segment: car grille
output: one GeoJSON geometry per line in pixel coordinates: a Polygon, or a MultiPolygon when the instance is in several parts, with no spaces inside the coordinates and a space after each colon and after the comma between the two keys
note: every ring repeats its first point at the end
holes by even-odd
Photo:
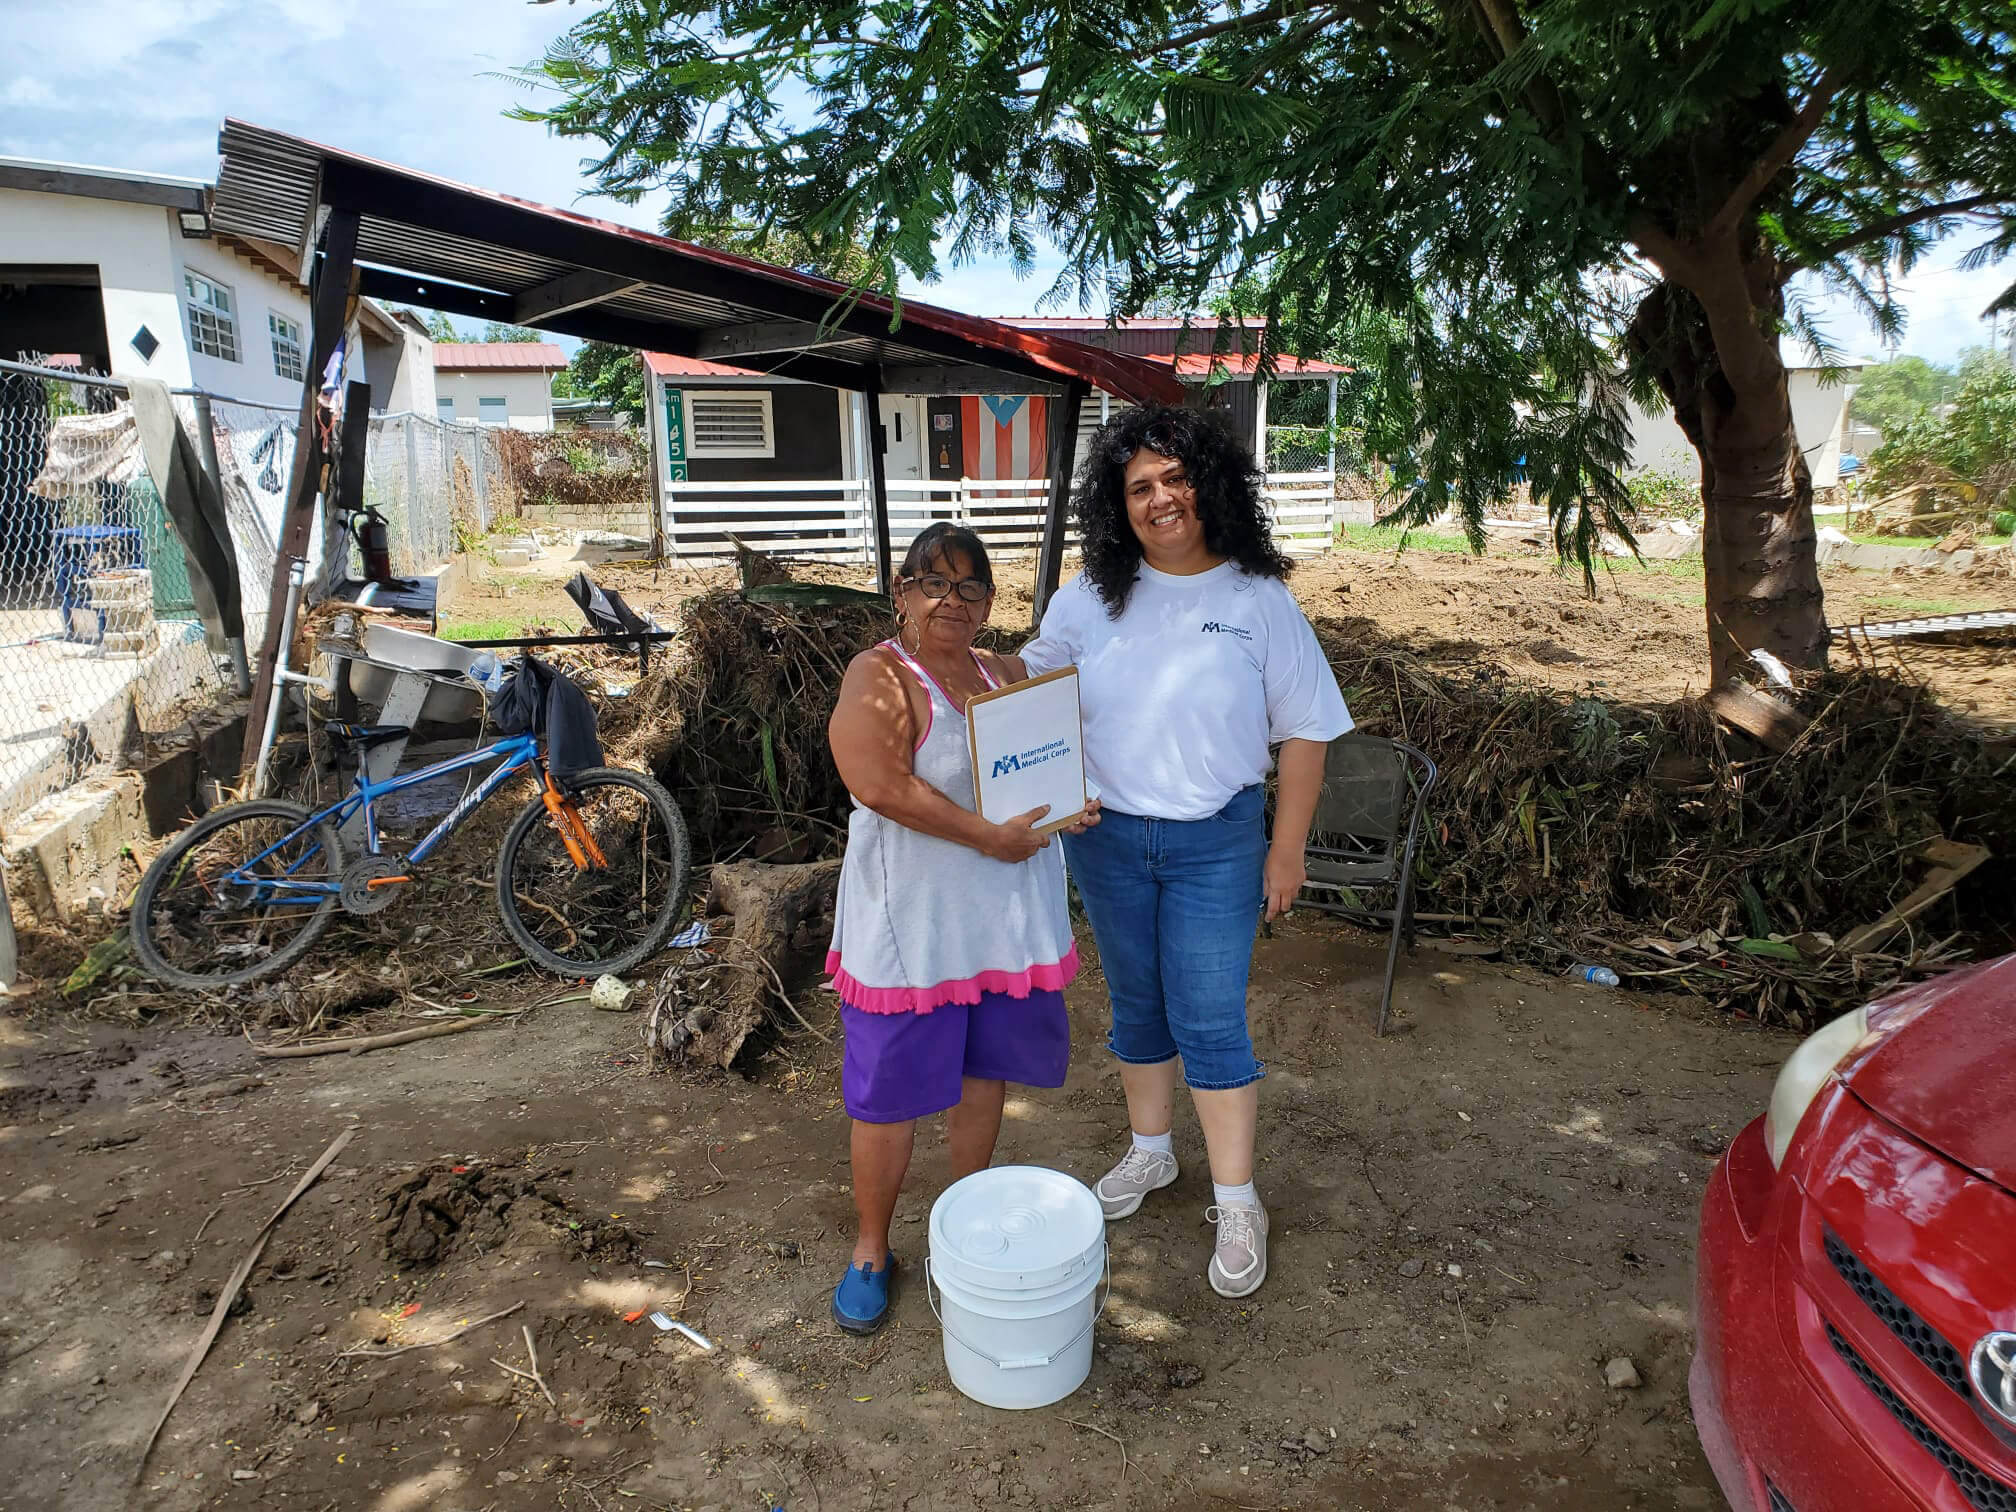
{"type": "Polygon", "coordinates": [[[1979,1512],[2016,1512],[2016,1490],[1994,1479],[1970,1461],[1925,1422],[1878,1375],[1831,1324],[1827,1325],[1828,1338],[1836,1352],[1888,1411],[1948,1473],[1971,1506],[1979,1512]]]}
{"type": "Polygon", "coordinates": [[[1769,1512],[1797,1512],[1791,1503],[1776,1486],[1767,1481],[1766,1486],[1769,1504],[1769,1512]]]}
{"type": "Polygon", "coordinates": [[[1828,1231],[1823,1237],[1826,1254],[1844,1281],[1910,1351],[1963,1399],[1971,1399],[1967,1371],[1960,1353],[1871,1272],[1837,1236],[1828,1231]]]}

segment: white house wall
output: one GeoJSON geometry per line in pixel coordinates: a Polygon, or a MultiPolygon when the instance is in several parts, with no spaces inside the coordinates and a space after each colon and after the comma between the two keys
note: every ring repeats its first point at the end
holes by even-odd
{"type": "Polygon", "coordinates": [[[434,372],[435,400],[453,403],[453,418],[462,421],[480,421],[480,398],[505,398],[509,426],[520,430],[543,431],[553,429],[549,373],[500,369],[434,372]]]}
{"type": "Polygon", "coordinates": [[[293,322],[301,331],[304,365],[312,360],[311,308],[306,293],[239,258],[212,240],[183,238],[175,231],[170,242],[178,262],[174,286],[178,295],[182,292],[181,270],[189,269],[231,290],[238,359],[232,362],[195,352],[189,338],[186,307],[180,310],[180,336],[186,347],[195,387],[235,399],[297,409],[301,401],[302,379],[282,376],[276,371],[269,312],[293,322]]]}
{"type": "MultiPolygon", "coordinates": [[[[1816,489],[1838,485],[1843,429],[1849,403],[1858,387],[1853,369],[1838,384],[1823,384],[1820,369],[1795,367],[1788,374],[1788,388],[1795,430],[1816,489]]],[[[1674,475],[1698,483],[1701,475],[1699,460],[1668,407],[1653,415],[1632,404],[1629,411],[1633,445],[1631,468],[1674,475]]]]}
{"type": "Polygon", "coordinates": [[[177,388],[191,386],[192,376],[179,292],[180,276],[170,241],[179,238],[172,211],[164,207],[0,188],[0,263],[92,265],[98,270],[113,375],[158,378],[177,388]],[[143,324],[161,344],[150,360],[142,358],[130,341],[143,324]]]}
{"type": "Polygon", "coordinates": [[[1839,382],[1824,385],[1820,369],[1795,369],[1790,375],[1789,392],[1797,434],[1816,488],[1832,487],[1839,483],[1839,467],[1848,407],[1859,385],[1857,371],[1846,372],[1839,382]]]}
{"type": "Polygon", "coordinates": [[[386,407],[391,413],[412,412],[430,418],[436,417],[438,390],[433,361],[433,343],[429,337],[402,324],[401,328],[404,344],[404,352],[394,386],[386,407]]]}

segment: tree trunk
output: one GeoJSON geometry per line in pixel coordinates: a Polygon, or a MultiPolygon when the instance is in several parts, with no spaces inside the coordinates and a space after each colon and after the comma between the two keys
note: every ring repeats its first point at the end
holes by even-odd
{"type": "Polygon", "coordinates": [[[1757,317],[1746,291],[1716,289],[1744,307],[1714,321],[1696,296],[1669,283],[1656,287],[1639,308],[1630,333],[1633,346],[1649,365],[1701,461],[1704,569],[1711,682],[1718,685],[1732,673],[1756,671],[1749,652],[1764,649],[1793,669],[1824,669],[1828,642],[1812,512],[1813,488],[1793,424],[1787,375],[1774,343],[1746,341],[1740,386],[1726,370],[1716,336],[1734,324],[1754,325],[1757,317]]]}
{"type": "Polygon", "coordinates": [[[1718,684],[1733,671],[1751,666],[1750,651],[1765,650],[1793,669],[1824,669],[1829,638],[1817,566],[1812,483],[1791,424],[1788,402],[1782,435],[1766,448],[1712,443],[1704,450],[1704,469],[1712,457],[1716,482],[1704,508],[1703,554],[1712,677],[1718,684]]]}

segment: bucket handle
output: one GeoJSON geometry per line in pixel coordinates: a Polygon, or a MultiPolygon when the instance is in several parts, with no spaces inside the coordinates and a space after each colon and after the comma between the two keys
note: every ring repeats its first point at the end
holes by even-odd
{"type": "Polygon", "coordinates": [[[965,1340],[945,1322],[932,1286],[932,1268],[928,1257],[924,1268],[928,1302],[934,1317],[940,1324],[943,1332],[972,1353],[1003,1370],[1013,1370],[1047,1367],[1057,1358],[1068,1352],[1090,1332],[1102,1316],[1110,1300],[1112,1285],[1110,1248],[1105,1257],[1102,1282],[1104,1293],[1092,1319],[1068,1341],[1050,1355],[1010,1360],[999,1359],[965,1340]]]}

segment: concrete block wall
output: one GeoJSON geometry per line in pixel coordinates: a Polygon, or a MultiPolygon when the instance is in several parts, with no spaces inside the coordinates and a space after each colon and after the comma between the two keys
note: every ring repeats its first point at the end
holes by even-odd
{"type": "Polygon", "coordinates": [[[131,882],[124,865],[126,848],[147,836],[145,781],[138,772],[124,772],[88,778],[36,805],[10,828],[6,849],[9,899],[13,907],[43,922],[71,926],[124,904],[124,890],[131,882]]]}
{"type": "Polygon", "coordinates": [[[204,787],[212,778],[234,781],[244,736],[246,705],[237,702],[208,711],[170,735],[149,740],[150,752],[135,770],[96,772],[29,808],[8,824],[4,845],[9,901],[18,917],[72,928],[109,910],[122,910],[141,865],[156,852],[152,843],[177,832],[215,799],[204,787]]]}
{"type": "Polygon", "coordinates": [[[649,539],[652,533],[652,506],[649,500],[596,509],[526,503],[518,511],[518,520],[527,529],[571,531],[613,531],[649,539]]]}

